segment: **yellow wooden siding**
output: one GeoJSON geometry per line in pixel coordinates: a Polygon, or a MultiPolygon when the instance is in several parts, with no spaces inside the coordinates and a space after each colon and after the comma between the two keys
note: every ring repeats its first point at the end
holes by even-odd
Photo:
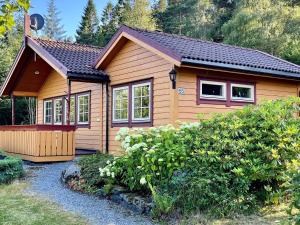
{"type": "MultiPolygon", "coordinates": [[[[75,138],[76,148],[88,149],[97,150],[101,150],[101,143],[102,131],[101,129],[103,120],[102,119],[102,84],[82,82],[72,82],[71,91],[72,93],[76,93],[88,91],[91,91],[91,121],[90,128],[78,128],[75,133],[75,138]]],[[[55,71],[53,70],[49,75],[46,81],[39,91],[38,98],[38,124],[43,124],[43,100],[52,97],[66,95],[68,88],[67,84],[67,80],[65,79],[55,71]]]]}
{"type": "Polygon", "coordinates": [[[74,131],[28,131],[22,130],[6,131],[2,130],[4,131],[0,131],[0,149],[2,149],[6,152],[10,154],[19,155],[22,159],[29,160],[34,162],[55,161],[65,161],[74,159],[75,155],[74,136],[74,131]]]}
{"type": "MultiPolygon", "coordinates": [[[[172,122],[171,118],[173,113],[171,110],[171,84],[169,78],[169,72],[172,68],[172,66],[169,62],[140,46],[130,41],[129,40],[111,62],[106,69],[107,73],[110,75],[111,85],[121,84],[150,78],[154,78],[153,82],[154,104],[153,121],[155,126],[165,125],[172,122]]],[[[110,128],[109,135],[109,150],[111,154],[119,155],[123,153],[120,148],[119,142],[115,141],[115,137],[120,128],[111,128],[111,96],[109,96],[109,124],[110,128]]],[[[103,150],[105,147],[105,134],[104,132],[103,141],[103,150]]],[[[111,88],[108,94],[111,95],[111,88]]],[[[105,123],[105,117],[104,119],[104,125],[105,123]]]]}
{"type": "Polygon", "coordinates": [[[233,106],[227,107],[224,105],[202,104],[198,105],[196,103],[197,75],[215,76],[221,79],[226,79],[226,78],[230,80],[241,79],[245,80],[249,82],[256,82],[256,95],[258,104],[264,100],[268,100],[282,98],[290,96],[297,96],[298,82],[294,81],[288,81],[284,80],[267,78],[251,76],[247,76],[242,74],[234,74],[224,73],[209,71],[210,72],[191,69],[180,69],[178,76],[177,88],[184,88],[186,94],[180,95],[176,92],[177,99],[178,103],[178,114],[177,121],[197,121],[198,114],[204,114],[204,118],[207,118],[213,114],[211,113],[223,113],[230,112],[243,107],[241,106],[233,106]]]}

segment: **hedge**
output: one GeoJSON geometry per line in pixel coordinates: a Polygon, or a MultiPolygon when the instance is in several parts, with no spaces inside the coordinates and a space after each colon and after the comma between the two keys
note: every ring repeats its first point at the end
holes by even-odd
{"type": "Polygon", "coordinates": [[[5,158],[2,160],[0,160],[0,184],[7,183],[9,183],[18,178],[22,177],[24,173],[22,164],[22,160],[18,158],[9,156],[5,156],[5,155],[1,153],[0,156],[4,156],[5,158]]]}

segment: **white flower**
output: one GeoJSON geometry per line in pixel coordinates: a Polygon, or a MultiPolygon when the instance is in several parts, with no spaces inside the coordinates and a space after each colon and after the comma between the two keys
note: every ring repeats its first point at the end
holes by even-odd
{"type": "Polygon", "coordinates": [[[108,172],[106,173],[108,177],[111,175],[110,171],[106,171],[108,172]]]}
{"type": "Polygon", "coordinates": [[[143,167],[139,166],[138,165],[137,169],[141,169],[143,167]]]}
{"type": "Polygon", "coordinates": [[[111,174],[112,179],[113,178],[115,178],[115,173],[113,171],[111,174]]]}
{"type": "Polygon", "coordinates": [[[161,173],[156,173],[157,176],[161,175],[159,174],[161,173]]]}
{"type": "Polygon", "coordinates": [[[108,165],[111,163],[109,159],[106,163],[108,165]]]}
{"type": "Polygon", "coordinates": [[[100,176],[103,177],[104,175],[104,173],[102,172],[100,172],[100,176]]]}
{"type": "Polygon", "coordinates": [[[140,180],[140,184],[143,185],[145,185],[147,182],[145,178],[146,177],[142,177],[140,180]]]}
{"type": "Polygon", "coordinates": [[[165,161],[161,158],[157,160],[160,162],[161,162],[165,161]]]}

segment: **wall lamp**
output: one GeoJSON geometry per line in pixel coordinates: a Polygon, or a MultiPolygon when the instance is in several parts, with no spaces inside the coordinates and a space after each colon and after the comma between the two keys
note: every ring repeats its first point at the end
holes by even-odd
{"type": "Polygon", "coordinates": [[[169,76],[172,83],[172,89],[176,89],[176,79],[177,73],[175,69],[173,69],[169,72],[169,76]]]}

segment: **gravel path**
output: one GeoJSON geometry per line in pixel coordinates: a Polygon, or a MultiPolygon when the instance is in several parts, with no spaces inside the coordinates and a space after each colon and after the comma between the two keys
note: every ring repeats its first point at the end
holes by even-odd
{"type": "Polygon", "coordinates": [[[148,219],[140,215],[137,215],[130,211],[125,209],[120,206],[105,199],[101,199],[91,196],[74,192],[64,187],[60,180],[60,172],[75,162],[67,162],[65,163],[42,164],[30,165],[26,165],[25,169],[31,171],[28,180],[30,185],[26,191],[26,192],[43,197],[60,205],[64,210],[73,212],[87,219],[90,224],[101,225],[152,225],[153,223],[148,219]]]}

